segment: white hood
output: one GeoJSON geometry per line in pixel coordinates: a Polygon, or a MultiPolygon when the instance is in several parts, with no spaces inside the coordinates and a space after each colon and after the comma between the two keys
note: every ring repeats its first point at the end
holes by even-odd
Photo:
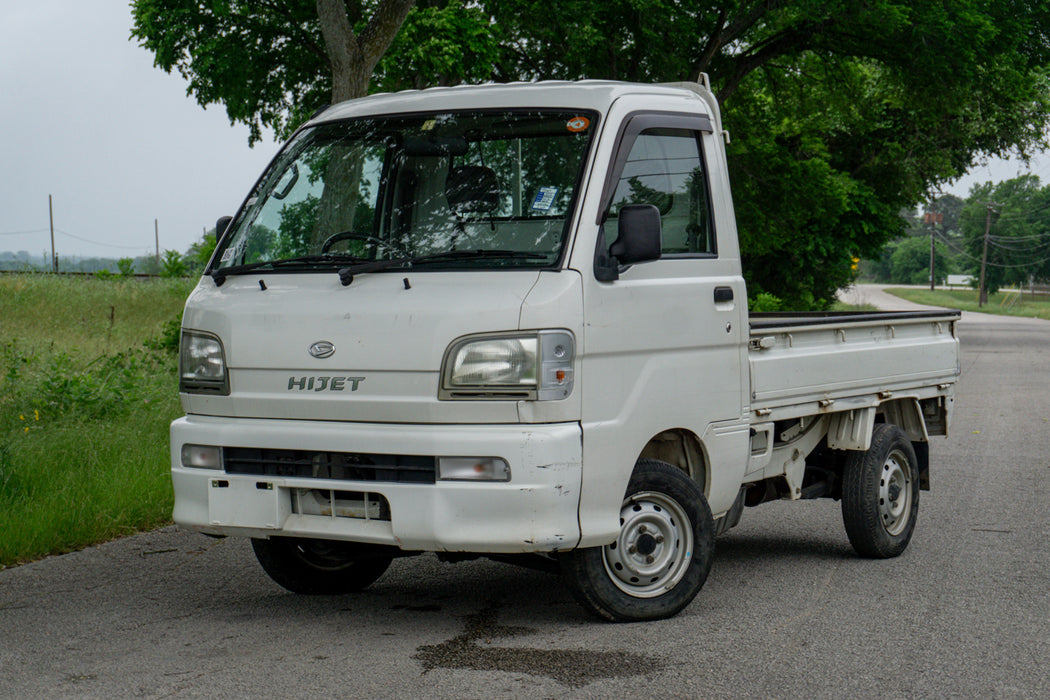
{"type": "Polygon", "coordinates": [[[443,353],[455,338],[474,333],[517,330],[523,301],[537,281],[538,271],[435,272],[401,271],[357,275],[350,286],[342,287],[336,274],[255,274],[229,277],[220,288],[206,277],[188,299],[183,328],[211,332],[222,340],[230,378],[230,396],[182,395],[186,412],[244,417],[382,422],[435,422],[454,418],[461,421],[514,422],[518,419],[515,402],[437,402],[443,353]],[[332,355],[320,359],[311,355],[310,346],[323,341],[335,347],[332,355]]]}

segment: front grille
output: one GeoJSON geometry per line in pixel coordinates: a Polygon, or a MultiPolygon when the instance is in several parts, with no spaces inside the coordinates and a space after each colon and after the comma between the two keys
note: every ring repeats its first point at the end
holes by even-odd
{"type": "Polygon", "coordinates": [[[391,521],[390,503],[383,495],[365,492],[315,489],[292,489],[292,512],[301,515],[312,515],[330,517],[382,521],[391,521]]]}
{"type": "Polygon", "coordinates": [[[393,455],[234,447],[223,447],[224,468],[227,473],[238,474],[379,482],[410,483],[436,483],[436,458],[431,456],[393,455]]]}

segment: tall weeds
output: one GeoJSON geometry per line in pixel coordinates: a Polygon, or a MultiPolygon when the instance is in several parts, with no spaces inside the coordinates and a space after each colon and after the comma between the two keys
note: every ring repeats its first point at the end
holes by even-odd
{"type": "Polygon", "coordinates": [[[179,413],[175,360],[171,337],[190,285],[182,281],[69,279],[31,275],[0,278],[0,568],[49,554],[64,552],[168,521],[172,502],[169,472],[168,425],[179,413]]]}

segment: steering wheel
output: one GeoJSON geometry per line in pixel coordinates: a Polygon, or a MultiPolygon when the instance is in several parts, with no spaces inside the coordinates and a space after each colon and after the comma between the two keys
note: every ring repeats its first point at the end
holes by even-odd
{"type": "Polygon", "coordinates": [[[390,242],[369,234],[352,231],[343,231],[329,236],[322,244],[320,254],[326,254],[334,244],[346,240],[358,240],[367,242],[402,254],[405,252],[390,242]]]}

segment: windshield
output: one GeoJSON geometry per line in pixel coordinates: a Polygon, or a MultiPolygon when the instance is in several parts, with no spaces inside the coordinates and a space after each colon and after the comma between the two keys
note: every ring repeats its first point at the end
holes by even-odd
{"type": "Polygon", "coordinates": [[[234,274],[242,267],[290,270],[331,270],[333,266],[382,260],[399,262],[371,268],[377,270],[424,264],[443,268],[550,267],[558,261],[564,244],[576,191],[598,116],[586,111],[454,112],[360,119],[314,126],[297,134],[269,169],[224,238],[212,270],[234,274]]]}

